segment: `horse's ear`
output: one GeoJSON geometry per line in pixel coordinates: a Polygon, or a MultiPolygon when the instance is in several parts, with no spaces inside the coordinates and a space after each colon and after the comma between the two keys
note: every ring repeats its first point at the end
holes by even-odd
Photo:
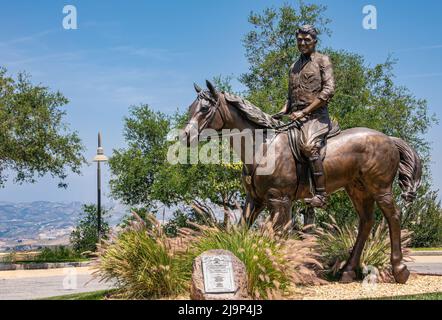
{"type": "Polygon", "coordinates": [[[212,96],[216,99],[218,99],[218,93],[213,84],[208,80],[206,80],[206,83],[207,87],[209,90],[212,96]]]}
{"type": "Polygon", "coordinates": [[[199,93],[202,91],[202,88],[200,87],[195,83],[194,82],[194,87],[196,92],[199,93]]]}

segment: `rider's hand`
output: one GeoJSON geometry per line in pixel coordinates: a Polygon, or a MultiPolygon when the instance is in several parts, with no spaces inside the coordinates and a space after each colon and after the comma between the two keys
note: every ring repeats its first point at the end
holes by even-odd
{"type": "Polygon", "coordinates": [[[283,119],[282,118],[283,116],[288,114],[288,103],[286,103],[282,109],[277,113],[273,115],[272,114],[272,118],[273,118],[277,120],[283,119]]]}
{"type": "Polygon", "coordinates": [[[272,114],[272,118],[278,120],[283,119],[281,118],[285,115],[284,114],[280,112],[278,113],[277,113],[273,115],[272,114]]]}
{"type": "Polygon", "coordinates": [[[304,117],[305,117],[305,113],[302,111],[295,111],[297,112],[293,112],[290,116],[290,119],[294,121],[298,120],[304,117]]]}

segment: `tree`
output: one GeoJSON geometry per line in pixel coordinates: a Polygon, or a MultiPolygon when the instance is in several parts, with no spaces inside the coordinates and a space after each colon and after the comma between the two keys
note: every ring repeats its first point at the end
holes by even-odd
{"type": "Polygon", "coordinates": [[[150,109],[148,105],[142,105],[131,108],[130,116],[125,118],[124,136],[128,146],[114,151],[113,155],[109,160],[109,164],[112,175],[110,182],[112,196],[117,199],[121,200],[124,204],[132,206],[138,206],[151,207],[156,199],[152,197],[151,190],[156,174],[164,163],[167,152],[166,147],[167,141],[166,137],[171,127],[171,118],[160,112],[155,112],[150,109]]]}
{"type": "Polygon", "coordinates": [[[29,182],[34,183],[37,177],[43,177],[46,173],[60,179],[59,187],[67,187],[64,181],[67,176],[67,168],[79,175],[81,167],[86,161],[82,154],[84,149],[78,136],[77,132],[70,132],[67,124],[62,121],[66,113],[60,108],[69,102],[60,92],[51,92],[47,87],[32,84],[28,75],[20,73],[16,80],[7,75],[6,69],[0,68],[0,186],[3,187],[8,178],[7,171],[15,172],[14,182],[19,183],[29,182]]]}
{"type": "MultiPolygon", "coordinates": [[[[97,243],[99,242],[98,233],[98,220],[97,209],[96,205],[83,205],[83,211],[79,220],[75,228],[72,232],[70,236],[70,241],[73,248],[76,252],[81,253],[88,251],[95,252],[97,243]]],[[[101,212],[102,218],[100,234],[101,234],[102,238],[106,238],[109,231],[109,224],[105,219],[108,214],[108,210],[102,208],[101,212]]]]}
{"type": "MultiPolygon", "coordinates": [[[[131,115],[125,119],[125,137],[128,145],[126,149],[115,150],[109,161],[112,177],[110,184],[112,195],[127,205],[147,207],[152,211],[156,203],[160,202],[168,206],[184,203],[195,209],[204,211],[208,215],[212,215],[209,203],[221,206],[225,212],[234,208],[241,189],[239,178],[241,166],[228,164],[221,166],[217,164],[184,164],[172,165],[167,162],[167,151],[172,142],[167,141],[167,135],[173,127],[181,128],[187,115],[180,115],[168,116],[162,113],[152,111],[147,104],[131,108],[131,115]]],[[[225,222],[228,217],[224,217],[225,222]]]]}

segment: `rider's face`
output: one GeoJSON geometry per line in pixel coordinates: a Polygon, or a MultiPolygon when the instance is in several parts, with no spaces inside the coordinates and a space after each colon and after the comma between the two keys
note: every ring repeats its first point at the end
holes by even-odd
{"type": "Polygon", "coordinates": [[[299,33],[297,37],[297,43],[299,51],[303,54],[310,54],[315,50],[316,44],[316,40],[309,34],[303,33],[299,33]]]}

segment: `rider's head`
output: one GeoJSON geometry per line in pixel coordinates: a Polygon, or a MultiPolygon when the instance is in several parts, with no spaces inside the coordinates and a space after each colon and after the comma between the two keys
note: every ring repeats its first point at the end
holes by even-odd
{"type": "Polygon", "coordinates": [[[296,33],[297,43],[299,51],[303,54],[310,54],[315,51],[316,46],[317,42],[317,31],[314,26],[310,25],[305,25],[301,27],[296,31],[296,33]]]}

